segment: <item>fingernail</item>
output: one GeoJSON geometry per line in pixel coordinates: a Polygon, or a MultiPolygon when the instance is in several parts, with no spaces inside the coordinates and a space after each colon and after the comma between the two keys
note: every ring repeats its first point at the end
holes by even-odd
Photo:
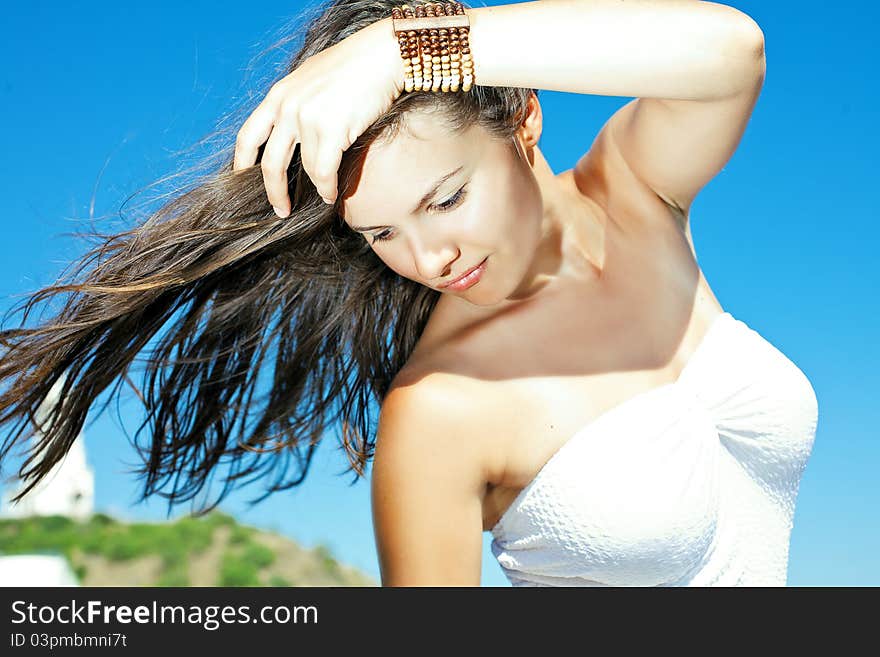
{"type": "Polygon", "coordinates": [[[283,219],[286,215],[282,211],[282,210],[278,208],[273,206],[273,209],[278,217],[283,219]]]}
{"type": "Polygon", "coordinates": [[[326,204],[331,205],[333,204],[333,201],[324,197],[322,197],[322,198],[326,204]]]}

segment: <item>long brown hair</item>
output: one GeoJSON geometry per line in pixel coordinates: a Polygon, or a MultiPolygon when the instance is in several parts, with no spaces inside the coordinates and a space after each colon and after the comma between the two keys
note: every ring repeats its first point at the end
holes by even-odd
{"type": "MultiPolygon", "coordinates": [[[[204,513],[218,504],[232,488],[263,478],[266,492],[251,503],[303,482],[314,450],[328,422],[341,430],[341,441],[357,480],[373,453],[375,420],[370,414],[371,399],[382,402],[394,378],[409,357],[441,293],[396,274],[377,257],[363,236],[349,229],[335,208],[324,203],[302,167],[297,146],[288,170],[291,215],[278,219],[268,202],[259,165],[232,174],[236,123],[210,135],[224,144],[191,169],[151,184],[177,180],[167,202],[131,228],[114,234],[87,233],[98,242],[53,284],[29,295],[14,311],[24,311],[20,327],[1,330],[0,383],[9,385],[0,398],[0,425],[6,434],[0,449],[1,464],[16,444],[24,449],[18,476],[24,484],[15,501],[32,489],[69,450],[97,397],[111,385],[110,400],[129,384],[145,407],[146,416],[133,441],[143,463],[136,472],[144,477],[142,499],[156,493],[168,499],[168,506],[204,496],[219,468],[228,467],[220,493],[194,510],[204,513]],[[60,313],[34,327],[24,327],[32,309],[57,298],[65,299],[60,313]],[[129,375],[135,358],[152,340],[156,340],[139,389],[129,375]],[[56,382],[60,391],[44,414],[38,411],[56,382]],[[260,374],[268,384],[266,397],[254,396],[260,374]],[[146,441],[137,437],[148,426],[146,441]],[[291,472],[291,457],[299,467],[291,472]]],[[[429,112],[455,135],[477,124],[493,138],[510,143],[533,89],[475,86],[467,93],[405,93],[344,153],[338,173],[339,198],[344,198],[371,142],[395,139],[409,111],[429,112]]],[[[303,45],[277,78],[287,75],[312,56],[389,14],[404,0],[338,0],[320,8],[314,17],[270,47],[275,50],[304,34],[303,45]]]]}

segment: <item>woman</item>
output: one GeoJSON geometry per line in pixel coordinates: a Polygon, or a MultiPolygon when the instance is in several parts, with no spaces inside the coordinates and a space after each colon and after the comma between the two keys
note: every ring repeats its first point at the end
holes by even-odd
{"type": "Polygon", "coordinates": [[[19,424],[2,452],[29,434],[28,418],[57,380],[67,375],[61,396],[20,474],[34,485],[68,449],[96,396],[114,381],[120,386],[135,355],[170,321],[150,363],[143,387],[151,436],[144,450],[145,496],[161,492],[173,503],[196,497],[225,462],[231,464],[221,496],[239,482],[268,475],[267,493],[301,483],[334,404],[351,464],[359,476],[371,457],[374,521],[383,585],[478,585],[482,530],[493,532],[492,551],[514,585],[783,585],[797,485],[813,444],[817,415],[815,394],[803,373],[760,335],[722,309],[697,265],[689,228],[689,208],[697,193],[731,157],[757,100],[764,76],[763,35],[751,19],[731,7],[705,2],[537,2],[463,10],[470,30],[445,44],[461,80],[439,65],[444,91],[412,59],[404,63],[401,48],[440,42],[394,39],[396,0],[339,0],[308,25],[303,47],[241,128],[230,159],[208,180],[179,196],[134,230],[110,237],[83,261],[100,260],[84,281],[42,289],[27,305],[66,292],[76,293],[56,318],[38,329],[6,330],[0,375],[14,384],[0,400],[0,422],[19,424]],[[555,175],[538,147],[543,125],[538,89],[637,97],[612,115],[574,168],[555,175]],[[265,409],[246,427],[258,373],[275,339],[274,370],[265,409]],[[371,395],[382,409],[373,431],[368,416],[371,395]],[[291,455],[302,465],[296,477],[289,470],[291,455]]]}

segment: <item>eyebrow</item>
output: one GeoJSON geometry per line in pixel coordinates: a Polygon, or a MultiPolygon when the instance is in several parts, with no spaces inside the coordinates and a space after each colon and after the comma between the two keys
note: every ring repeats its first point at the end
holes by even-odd
{"type": "MultiPolygon", "coordinates": [[[[433,197],[445,182],[460,172],[465,166],[461,166],[438,179],[431,189],[424,195],[415,207],[410,211],[413,216],[426,205],[433,197]]],[[[382,228],[386,228],[389,226],[383,225],[378,226],[356,227],[351,228],[358,232],[365,232],[382,228]]]]}

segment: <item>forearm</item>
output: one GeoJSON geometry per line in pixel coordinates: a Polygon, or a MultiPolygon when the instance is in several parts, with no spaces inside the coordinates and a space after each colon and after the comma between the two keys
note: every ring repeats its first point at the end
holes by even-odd
{"type": "Polygon", "coordinates": [[[486,86],[508,86],[597,95],[704,100],[728,96],[752,84],[763,69],[763,34],[751,18],[730,6],[693,0],[546,0],[465,10],[471,23],[469,40],[474,67],[474,84],[486,86]]]}

